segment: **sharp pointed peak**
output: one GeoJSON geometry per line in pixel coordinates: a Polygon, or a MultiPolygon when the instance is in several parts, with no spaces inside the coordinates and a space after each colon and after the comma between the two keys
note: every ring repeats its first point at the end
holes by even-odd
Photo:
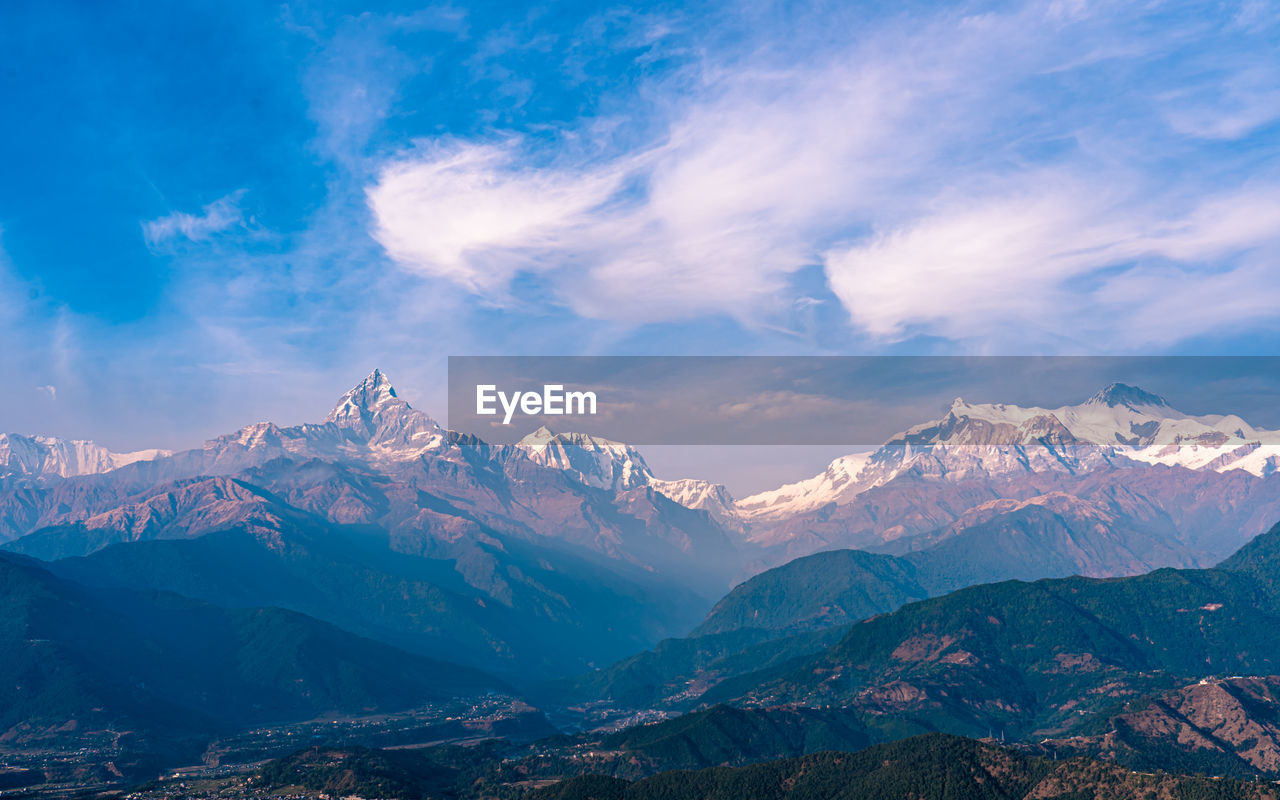
{"type": "Polygon", "coordinates": [[[1086,403],[1111,407],[1123,405],[1131,408],[1141,406],[1165,407],[1169,405],[1165,399],[1135,386],[1118,382],[1113,382],[1094,394],[1086,403]]]}
{"type": "Polygon", "coordinates": [[[534,431],[526,435],[520,440],[519,445],[529,447],[540,447],[545,446],[559,437],[559,434],[551,429],[547,425],[542,425],[534,431]]]}
{"type": "Polygon", "coordinates": [[[353,390],[364,388],[385,389],[392,397],[396,396],[395,390],[386,374],[377,367],[360,383],[353,390]]]}
{"type": "Polygon", "coordinates": [[[342,396],[324,421],[341,423],[345,421],[362,420],[392,404],[403,404],[386,374],[381,370],[375,368],[369,375],[342,396]]]}

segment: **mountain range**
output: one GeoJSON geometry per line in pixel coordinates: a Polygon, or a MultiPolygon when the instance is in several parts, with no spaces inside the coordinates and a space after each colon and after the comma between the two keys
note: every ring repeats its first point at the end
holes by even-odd
{"type": "Polygon", "coordinates": [[[566,470],[537,463],[523,447],[494,447],[447,431],[397,397],[384,375],[376,371],[341,399],[323,423],[282,428],[265,422],[205,443],[203,448],[133,463],[109,472],[62,478],[45,475],[9,478],[0,496],[0,514],[12,537],[7,549],[58,563],[53,568],[86,583],[168,589],[230,607],[278,604],[413,651],[511,674],[565,673],[617,658],[692,625],[729,583],[737,564],[731,536],[703,512],[691,510],[645,485],[617,489],[592,486],[566,470]]]}
{"type": "Polygon", "coordinates": [[[872,453],[839,458],[821,477],[736,502],[722,486],[698,479],[667,480],[656,477],[637,448],[597,437],[539,429],[518,445],[496,446],[447,430],[398,396],[385,374],[377,369],[338,400],[322,422],[285,427],[262,422],[210,440],[195,450],[114,455],[90,444],[41,439],[49,453],[95,453],[94,458],[19,458],[11,435],[0,481],[0,536],[8,549],[53,562],[55,572],[86,584],[166,589],[228,607],[279,605],[417,653],[521,678],[559,677],[628,656],[668,636],[719,633],[738,595],[751,598],[737,613],[774,617],[755,626],[739,618],[734,636],[667,650],[685,652],[687,665],[720,660],[785,636],[792,642],[765,648],[777,657],[824,640],[809,634],[962,587],[1010,578],[1132,575],[1167,566],[1202,567],[1217,562],[1280,517],[1280,496],[1266,454],[1268,433],[1233,417],[1191,417],[1133,386],[1112,385],[1080,405],[1049,409],[955,402],[944,418],[906,430],[872,453]],[[737,588],[700,627],[701,618],[735,581],[804,555],[844,548],[878,551],[884,558],[822,568],[823,578],[789,601],[760,591],[762,576],[737,588]]]}
{"type": "Polygon", "coordinates": [[[833,461],[823,474],[743,499],[736,506],[748,518],[770,518],[814,510],[833,502],[839,504],[908,472],[959,481],[985,476],[1039,472],[1077,473],[1129,461],[1219,471],[1242,470],[1259,477],[1273,474],[1280,466],[1280,433],[1253,427],[1235,415],[1192,416],[1173,409],[1165,399],[1135,387],[1114,382],[1082,403],[1050,409],[1002,404],[971,404],[958,397],[940,419],[918,425],[896,435],[874,452],[851,455],[833,461]]]}
{"type": "Polygon", "coordinates": [[[903,431],[875,451],[839,458],[819,476],[740,500],[735,506],[766,566],[821,550],[848,547],[899,554],[925,548],[979,526],[1023,529],[1044,538],[1053,531],[1026,518],[1039,505],[1052,513],[1039,515],[1067,537],[1055,551],[1071,563],[1033,565],[1041,576],[1080,574],[1099,576],[1133,574],[1162,566],[1210,566],[1280,519],[1275,482],[1277,432],[1252,427],[1236,416],[1193,416],[1177,411],[1159,397],[1130,386],[1113,383],[1081,404],[1051,409],[955,401],[944,417],[903,431]]]}
{"type": "MultiPolygon", "coordinates": [[[[724,702],[740,708],[837,707],[840,721],[769,721],[777,757],[810,752],[779,744],[813,726],[844,730],[843,748],[933,730],[978,737],[999,730],[1021,741],[1050,738],[1067,751],[1142,764],[1135,738],[1088,731],[1086,723],[1113,718],[1115,731],[1181,729],[1171,694],[1207,675],[1279,673],[1280,533],[1264,533],[1280,516],[1273,434],[1234,417],[1186,416],[1157,396],[1117,383],[1079,405],[1048,409],[955,402],[943,418],[910,428],[872,452],[845,456],[815,478],[736,501],[724,487],[704,479],[659,479],[636,447],[585,434],[540,429],[516,445],[495,445],[446,429],[401,398],[377,369],[340,398],[322,422],[288,426],[259,422],[186,451],[113,454],[90,443],[8,435],[0,443],[0,556],[13,617],[0,642],[10,657],[12,695],[0,733],[11,741],[75,741],[74,730],[103,729],[192,742],[257,722],[408,708],[439,697],[499,690],[520,693],[575,724],[645,712],[690,712],[724,702]]],[[[1218,763],[1250,763],[1240,741],[1218,763]]]]}
{"type": "Polygon", "coordinates": [[[169,455],[167,451],[155,449],[126,453],[115,453],[89,440],[68,440],[44,436],[26,436],[10,433],[0,435],[0,477],[15,475],[47,475],[66,477],[107,472],[138,461],[146,461],[169,455]]]}
{"type": "MultiPolygon", "coordinates": [[[[907,429],[875,451],[842,457],[816,477],[736,501],[723,486],[699,479],[658,479],[635,447],[587,435],[538,430],[516,446],[494,446],[447,430],[397,396],[386,376],[377,370],[341,398],[322,423],[285,427],[259,422],[188,451],[111,454],[89,443],[39,439],[48,457],[33,460],[19,444],[38,439],[9,435],[0,458],[0,539],[15,539],[42,528],[80,522],[90,530],[128,528],[123,537],[146,538],[166,528],[197,535],[224,520],[221,498],[202,500],[181,481],[235,475],[279,459],[335,463],[403,483],[428,479],[465,513],[542,538],[554,526],[556,538],[652,572],[677,573],[694,558],[701,563],[675,576],[713,598],[736,579],[812,552],[847,547],[898,554],[927,548],[982,528],[1058,540],[1052,557],[1039,562],[1029,552],[1006,577],[1133,574],[1162,566],[1209,566],[1280,518],[1280,494],[1273,490],[1279,433],[1251,426],[1236,416],[1192,416],[1176,411],[1162,397],[1115,383],[1078,405],[1049,409],[956,401],[942,418],[907,429]],[[628,537],[590,512],[567,512],[594,489],[604,493],[626,515],[663,521],[665,546],[654,541],[652,525],[643,538],[628,537]],[[712,525],[673,521],[673,506],[708,512],[712,525]],[[505,496],[537,474],[541,484],[532,497],[505,496]]],[[[404,527],[409,508],[371,496],[366,486],[347,487],[311,493],[304,506],[337,522],[404,527]],[[385,519],[378,505],[397,506],[400,513],[385,519]]],[[[1024,551],[1048,552],[1041,542],[1027,541],[1024,551]]],[[[101,542],[122,538],[110,531],[101,542]]],[[[993,571],[974,579],[1002,577],[993,571]]]]}

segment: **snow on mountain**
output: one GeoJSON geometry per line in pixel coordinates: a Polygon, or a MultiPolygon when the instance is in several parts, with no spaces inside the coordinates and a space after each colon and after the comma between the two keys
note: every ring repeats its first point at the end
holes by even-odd
{"type": "Polygon", "coordinates": [[[206,442],[203,449],[204,460],[211,471],[222,472],[261,462],[267,458],[281,456],[298,456],[330,459],[344,457],[375,461],[408,461],[444,445],[446,431],[428,415],[412,407],[398,396],[385,374],[376,368],[370,375],[342,396],[321,424],[306,424],[284,427],[268,422],[258,423],[206,442]]]}
{"type": "Polygon", "coordinates": [[[837,502],[871,487],[859,483],[857,478],[872,457],[872,451],[843,456],[831,462],[825,471],[811,478],[753,495],[738,501],[736,505],[737,510],[745,517],[762,516],[787,516],[809,510],[829,502],[837,502]]]}
{"type": "Polygon", "coordinates": [[[407,402],[399,398],[386,375],[376,368],[366,379],[344,395],[325,419],[325,423],[354,431],[364,438],[368,447],[387,456],[401,459],[415,457],[426,450],[438,447],[445,433],[444,429],[428,415],[411,407],[407,402]]]}
{"type": "MultiPolygon", "coordinates": [[[[200,474],[224,474],[280,456],[331,458],[347,457],[376,461],[406,461],[443,446],[447,433],[429,415],[417,410],[398,397],[386,375],[377,369],[340,398],[323,423],[282,426],[269,422],[256,423],[205,442],[202,449],[177,454],[172,477],[200,474]]],[[[108,472],[133,463],[168,458],[176,454],[162,450],[146,450],[129,453],[114,453],[90,441],[72,441],[40,436],[32,437],[10,434],[0,436],[0,478],[9,475],[70,477],[108,472]]]]}
{"type": "Polygon", "coordinates": [[[557,433],[543,426],[524,438],[518,445],[532,461],[543,466],[564,470],[586,485],[620,491],[642,487],[648,487],[685,507],[707,511],[713,518],[736,527],[737,517],[732,496],[723,485],[700,479],[663,480],[655,477],[639,451],[633,446],[581,433],[557,433]]]}
{"type": "MultiPolygon", "coordinates": [[[[837,458],[821,474],[734,502],[725,486],[700,479],[664,480],[656,477],[636,447],[581,433],[556,433],[544,427],[526,437],[517,449],[538,465],[562,470],[586,485],[620,492],[646,486],[687,507],[705,510],[723,524],[740,529],[744,523],[785,518],[833,503],[839,505],[908,471],[919,476],[952,480],[1044,471],[1081,472],[1108,465],[1160,464],[1221,471],[1240,469],[1262,477],[1280,470],[1280,432],[1253,427],[1235,415],[1192,416],[1173,409],[1163,398],[1124,384],[1112,384],[1080,404],[1051,409],[1003,404],[973,404],[957,398],[942,418],[907,429],[876,450],[837,458]]],[[[400,398],[384,373],[377,369],[341,397],[322,423],[282,426],[264,421],[207,441],[202,449],[174,455],[158,449],[116,454],[91,442],[0,434],[0,475],[69,477],[107,472],[135,462],[171,458],[169,476],[227,474],[280,456],[393,463],[451,449],[455,439],[430,416],[400,398]]]]}
{"type": "Polygon", "coordinates": [[[408,407],[408,403],[398,398],[394,388],[385,374],[376,368],[370,375],[342,396],[323,422],[337,424],[344,427],[361,428],[371,432],[376,426],[376,417],[386,411],[408,407]]]}
{"type": "Polygon", "coordinates": [[[519,445],[535,463],[569,472],[582,483],[598,488],[624,490],[649,485],[654,476],[640,452],[632,446],[581,433],[557,433],[543,426],[521,440],[519,445]]]}
{"type": "Polygon", "coordinates": [[[838,458],[821,475],[740,500],[736,507],[745,519],[776,519],[846,501],[905,472],[946,480],[1045,471],[1080,472],[1110,464],[1140,462],[1219,471],[1241,469],[1262,477],[1280,469],[1280,432],[1256,428],[1234,415],[1192,416],[1173,409],[1163,398],[1119,382],[1105,388],[1081,404],[1050,409],[1002,404],[971,404],[957,397],[943,418],[912,427],[893,437],[876,451],[838,458]]]}
{"type": "Polygon", "coordinates": [[[741,529],[740,518],[735,506],[735,502],[730,492],[724,485],[701,479],[682,479],[668,480],[652,478],[649,484],[655,491],[688,508],[707,511],[712,517],[729,529],[741,529]]]}
{"type": "Polygon", "coordinates": [[[127,453],[115,453],[89,440],[68,440],[44,436],[25,436],[18,434],[0,434],[0,477],[11,475],[35,476],[52,475],[63,477],[103,473],[137,461],[153,459],[163,455],[168,455],[168,451],[151,449],[127,453]]]}
{"type": "MultiPolygon", "coordinates": [[[[323,422],[285,426],[263,421],[206,441],[201,449],[180,453],[165,473],[169,478],[229,474],[282,457],[386,463],[409,461],[430,453],[444,453],[457,443],[433,418],[401,399],[385,374],[377,368],[338,400],[323,422]]],[[[687,507],[703,509],[722,521],[734,521],[733,500],[724,486],[697,479],[667,481],[656,478],[636,447],[580,433],[554,433],[544,427],[525,438],[518,449],[538,465],[565,471],[586,485],[617,491],[648,487],[687,507]]],[[[173,456],[169,451],[150,450],[124,454],[113,453],[91,442],[0,434],[0,475],[57,475],[63,477],[107,472],[131,463],[173,456]]]]}

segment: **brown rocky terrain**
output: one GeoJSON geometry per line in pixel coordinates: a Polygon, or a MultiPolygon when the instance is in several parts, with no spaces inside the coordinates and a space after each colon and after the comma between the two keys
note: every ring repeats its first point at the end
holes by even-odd
{"type": "Polygon", "coordinates": [[[1106,733],[1050,743],[1055,747],[1088,753],[1133,766],[1179,763],[1208,772],[1231,774],[1254,774],[1267,777],[1280,776],[1280,676],[1208,679],[1168,692],[1113,717],[1106,733]]]}

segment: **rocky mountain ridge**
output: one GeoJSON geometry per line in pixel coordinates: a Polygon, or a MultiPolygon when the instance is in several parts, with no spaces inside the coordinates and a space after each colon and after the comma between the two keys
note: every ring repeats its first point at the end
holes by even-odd
{"type": "Polygon", "coordinates": [[[815,510],[831,503],[842,504],[907,472],[920,476],[953,481],[1052,472],[1079,474],[1096,469],[1133,464],[1162,465],[1217,471],[1241,470],[1263,478],[1280,469],[1280,432],[1254,427],[1235,415],[1194,416],[1175,410],[1161,397],[1118,382],[1099,391],[1083,403],[1050,409],[1002,404],[973,404],[957,398],[942,418],[904,430],[872,452],[845,456],[832,462],[824,472],[812,478],[741,499],[736,508],[746,519],[777,519],[815,510]]]}

